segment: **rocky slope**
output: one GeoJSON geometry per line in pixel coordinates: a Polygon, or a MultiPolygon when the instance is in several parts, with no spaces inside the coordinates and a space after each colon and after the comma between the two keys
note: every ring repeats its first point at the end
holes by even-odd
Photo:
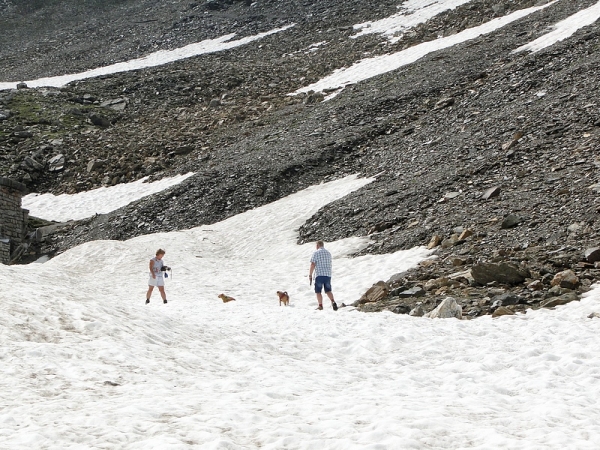
{"type": "Polygon", "coordinates": [[[363,58],[388,53],[457,32],[539,2],[475,0],[418,26],[394,43],[376,34],[353,38],[352,25],[396,13],[397,1],[308,2],[246,1],[172,2],[90,2],[71,10],[76,1],[38,7],[27,1],[29,8],[0,0],[0,28],[11,22],[13,31],[0,36],[0,78],[7,81],[74,72],[233,32],[243,37],[294,23],[294,27],[239,48],[192,58],[160,67],[77,82],[63,88],[0,91],[0,174],[26,183],[32,191],[70,193],[139,179],[192,171],[197,173],[180,185],[112,213],[58,227],[22,261],[42,253],[54,254],[91,239],[125,239],[141,234],[212,223],[285,196],[314,183],[354,173],[376,177],[376,182],[325,208],[299,230],[299,242],[321,239],[328,241],[354,235],[369,235],[374,242],[365,252],[389,252],[418,245],[431,245],[433,258],[416,269],[381,283],[362,299],[344,299],[366,311],[388,309],[400,313],[432,310],[446,295],[456,297],[468,318],[490,313],[503,314],[574,300],[598,278],[593,249],[599,242],[597,175],[600,127],[599,73],[600,35],[597,24],[583,29],[567,40],[536,54],[510,52],[546,32],[548,27],[596,1],[562,1],[491,34],[427,56],[416,63],[348,88],[328,102],[318,95],[287,95],[363,58]]]}

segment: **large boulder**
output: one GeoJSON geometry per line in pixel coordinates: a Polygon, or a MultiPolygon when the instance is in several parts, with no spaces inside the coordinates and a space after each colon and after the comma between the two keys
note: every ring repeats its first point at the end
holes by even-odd
{"type": "Polygon", "coordinates": [[[600,249],[599,247],[595,247],[593,248],[589,248],[585,250],[584,255],[586,261],[590,263],[594,263],[598,261],[600,261],[600,249]]]}
{"type": "Polygon", "coordinates": [[[462,307],[457,303],[455,299],[451,297],[447,297],[433,310],[425,315],[425,317],[430,318],[453,318],[462,319],[462,307]]]}
{"type": "Polygon", "coordinates": [[[557,306],[564,305],[573,301],[579,301],[579,296],[574,292],[564,294],[558,297],[554,297],[544,301],[539,305],[542,307],[551,308],[557,306]]]}
{"type": "Polygon", "coordinates": [[[580,284],[579,278],[576,275],[572,270],[566,270],[560,272],[556,274],[551,282],[551,286],[559,286],[562,288],[569,289],[573,290],[578,288],[580,284]]]}
{"type": "Polygon", "coordinates": [[[357,306],[362,304],[375,302],[379,301],[383,299],[387,296],[389,292],[389,288],[385,282],[381,281],[372,286],[353,306],[357,306]]]}
{"type": "Polygon", "coordinates": [[[504,262],[499,263],[480,263],[473,266],[471,270],[471,274],[475,282],[481,285],[485,285],[491,282],[497,282],[503,284],[514,285],[522,283],[530,274],[528,270],[520,268],[516,265],[504,262]]]}
{"type": "Polygon", "coordinates": [[[56,172],[64,169],[65,161],[65,156],[62,154],[58,154],[50,159],[48,162],[48,170],[51,172],[56,172]]]}

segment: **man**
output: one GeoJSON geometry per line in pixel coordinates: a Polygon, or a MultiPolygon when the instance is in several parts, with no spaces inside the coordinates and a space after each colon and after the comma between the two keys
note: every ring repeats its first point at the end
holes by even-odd
{"type": "Polygon", "coordinates": [[[162,249],[160,249],[156,252],[156,256],[150,260],[149,264],[150,276],[148,284],[149,286],[146,297],[146,304],[150,303],[150,298],[153,291],[154,287],[158,287],[161,296],[164,304],[168,304],[164,287],[165,285],[165,281],[163,276],[163,272],[170,269],[165,264],[162,259],[166,252],[162,249]]]}
{"type": "Polygon", "coordinates": [[[331,286],[332,266],[332,258],[330,252],[324,248],[324,244],[323,241],[317,241],[316,246],[317,250],[313,254],[310,261],[309,280],[310,284],[312,284],[313,278],[313,272],[315,275],[315,291],[318,302],[318,311],[323,309],[322,300],[323,302],[322,291],[324,288],[326,296],[330,299],[334,311],[337,311],[338,307],[334,299],[331,286]]]}

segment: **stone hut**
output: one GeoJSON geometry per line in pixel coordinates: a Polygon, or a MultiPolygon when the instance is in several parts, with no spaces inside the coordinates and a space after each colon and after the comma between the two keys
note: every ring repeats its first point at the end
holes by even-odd
{"type": "Polygon", "coordinates": [[[18,182],[6,178],[0,177],[0,263],[8,265],[11,261],[11,256],[20,248],[26,237],[27,224],[29,211],[21,208],[21,201],[22,197],[26,192],[26,186],[18,182]]]}

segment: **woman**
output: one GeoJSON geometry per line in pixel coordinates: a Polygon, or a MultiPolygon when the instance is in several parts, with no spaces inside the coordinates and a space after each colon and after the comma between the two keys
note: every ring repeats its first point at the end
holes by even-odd
{"type": "Polygon", "coordinates": [[[156,256],[149,261],[150,276],[148,284],[149,286],[146,297],[146,305],[150,302],[151,295],[155,286],[159,289],[164,304],[168,303],[164,287],[165,283],[163,275],[164,271],[169,269],[162,260],[165,252],[162,248],[156,251],[156,256]]]}

